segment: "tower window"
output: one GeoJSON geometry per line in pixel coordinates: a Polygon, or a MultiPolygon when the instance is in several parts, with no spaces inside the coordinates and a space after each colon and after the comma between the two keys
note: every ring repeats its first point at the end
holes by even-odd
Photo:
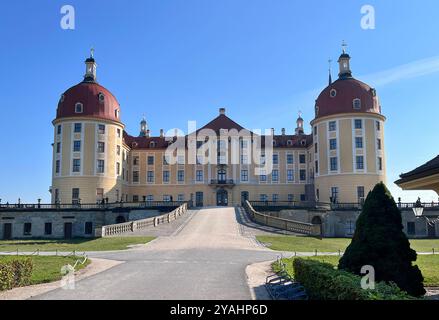
{"type": "Polygon", "coordinates": [[[80,161],[81,163],[80,159],[73,159],[73,172],[80,172],[80,163],[81,165],[80,161]]]}
{"type": "Polygon", "coordinates": [[[356,156],[356,169],[359,170],[363,170],[364,168],[364,157],[362,156],[356,156]]]}
{"type": "Polygon", "coordinates": [[[376,130],[379,131],[381,130],[381,125],[380,121],[376,121],[376,130]]]}
{"type": "Polygon", "coordinates": [[[353,102],[353,108],[357,110],[361,109],[361,100],[357,98],[358,99],[354,99],[353,102]]]}
{"type": "Polygon", "coordinates": [[[74,133],[81,133],[82,129],[82,124],[80,123],[75,123],[74,126],[74,133]]]}
{"type": "Polygon", "coordinates": [[[330,170],[333,171],[337,171],[338,169],[338,161],[337,157],[331,157],[330,160],[330,170]]]}
{"type": "Polygon", "coordinates": [[[81,141],[79,140],[75,140],[73,146],[73,152],[80,152],[81,150],[81,141]]]}
{"type": "Polygon", "coordinates": [[[99,124],[98,127],[98,134],[105,134],[105,125],[101,124],[99,124]]]}
{"type": "Polygon", "coordinates": [[[315,115],[318,116],[319,112],[319,107],[317,106],[315,106],[315,115]]]}
{"type": "Polygon", "coordinates": [[[103,142],[98,142],[98,153],[104,153],[105,151],[105,143],[103,142]]]}
{"type": "Polygon", "coordinates": [[[363,147],[363,138],[361,137],[355,137],[355,145],[357,149],[362,149],[363,147]]]}
{"type": "Polygon", "coordinates": [[[57,134],[60,135],[61,133],[62,127],[63,126],[59,125],[57,127],[57,134]]]}
{"type": "Polygon", "coordinates": [[[100,173],[104,173],[104,170],[105,164],[104,160],[97,160],[97,172],[100,173]]]}
{"type": "Polygon", "coordinates": [[[362,129],[362,120],[360,119],[355,119],[354,121],[355,129],[362,129]]]}
{"type": "Polygon", "coordinates": [[[105,101],[105,95],[103,93],[99,93],[99,100],[101,103],[105,101]]]}
{"type": "Polygon", "coordinates": [[[334,89],[331,89],[330,93],[330,97],[334,98],[335,96],[336,98],[337,93],[338,92],[334,89]]]}
{"type": "Polygon", "coordinates": [[[81,103],[76,103],[75,106],[75,113],[83,113],[83,104],[81,103]]]}
{"type": "Polygon", "coordinates": [[[329,131],[336,131],[337,127],[336,125],[336,121],[330,121],[328,125],[329,129],[329,131]]]}
{"type": "Polygon", "coordinates": [[[57,175],[60,171],[60,160],[56,160],[55,171],[56,174],[57,172],[57,175]]]}
{"type": "Polygon", "coordinates": [[[330,139],[330,150],[336,150],[337,148],[337,139],[330,139]]]}
{"type": "Polygon", "coordinates": [[[381,171],[383,170],[383,166],[382,159],[381,157],[378,157],[378,170],[381,171]]]}
{"type": "Polygon", "coordinates": [[[59,141],[56,145],[56,153],[59,154],[61,150],[61,144],[59,141]]]}

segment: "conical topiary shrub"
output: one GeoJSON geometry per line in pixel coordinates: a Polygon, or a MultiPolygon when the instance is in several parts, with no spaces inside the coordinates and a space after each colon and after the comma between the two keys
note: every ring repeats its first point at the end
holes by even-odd
{"type": "Polygon", "coordinates": [[[359,275],[362,266],[369,265],[373,266],[375,270],[375,281],[379,281],[394,282],[399,287],[413,296],[419,297],[425,294],[423,286],[423,277],[418,267],[411,264],[418,258],[416,252],[410,248],[410,244],[403,230],[401,214],[391,194],[383,183],[378,183],[368,195],[356,224],[356,229],[351,243],[339,263],[339,269],[343,269],[359,275]]]}

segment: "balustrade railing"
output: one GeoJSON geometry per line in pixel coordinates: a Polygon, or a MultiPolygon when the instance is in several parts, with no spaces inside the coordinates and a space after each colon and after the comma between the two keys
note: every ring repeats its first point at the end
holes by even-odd
{"type": "Polygon", "coordinates": [[[170,223],[178,218],[182,215],[187,212],[188,208],[188,203],[184,203],[176,209],[171,212],[167,214],[140,220],[118,224],[103,226],[101,233],[102,237],[118,236],[127,234],[128,233],[132,233],[138,230],[144,229],[150,227],[155,227],[161,224],[166,223],[170,223]]]}

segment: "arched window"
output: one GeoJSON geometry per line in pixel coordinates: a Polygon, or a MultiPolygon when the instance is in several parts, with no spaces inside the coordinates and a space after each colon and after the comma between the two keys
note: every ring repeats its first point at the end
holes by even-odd
{"type": "Polygon", "coordinates": [[[150,144],[150,148],[155,148],[156,147],[156,143],[153,141],[151,141],[150,144]]]}
{"type": "Polygon", "coordinates": [[[75,113],[83,113],[83,104],[81,103],[76,103],[75,106],[75,113]]]}
{"type": "Polygon", "coordinates": [[[357,110],[361,109],[361,100],[357,98],[358,99],[354,99],[353,102],[353,108],[357,110]]]}

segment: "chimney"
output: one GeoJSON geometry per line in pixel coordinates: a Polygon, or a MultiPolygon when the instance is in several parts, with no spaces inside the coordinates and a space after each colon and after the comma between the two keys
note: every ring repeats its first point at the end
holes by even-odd
{"type": "Polygon", "coordinates": [[[160,129],[160,137],[163,138],[164,136],[164,130],[162,129],[160,129]]]}
{"type": "Polygon", "coordinates": [[[221,115],[225,115],[226,111],[226,109],[224,108],[220,108],[219,111],[220,116],[221,115]]]}
{"type": "Polygon", "coordinates": [[[271,134],[273,137],[275,133],[275,129],[273,128],[271,128],[271,134]]]}
{"type": "Polygon", "coordinates": [[[282,134],[284,137],[285,133],[285,128],[282,128],[282,134]]]}
{"type": "Polygon", "coordinates": [[[149,139],[150,135],[150,131],[149,128],[146,132],[146,137],[148,137],[149,139]]]}

